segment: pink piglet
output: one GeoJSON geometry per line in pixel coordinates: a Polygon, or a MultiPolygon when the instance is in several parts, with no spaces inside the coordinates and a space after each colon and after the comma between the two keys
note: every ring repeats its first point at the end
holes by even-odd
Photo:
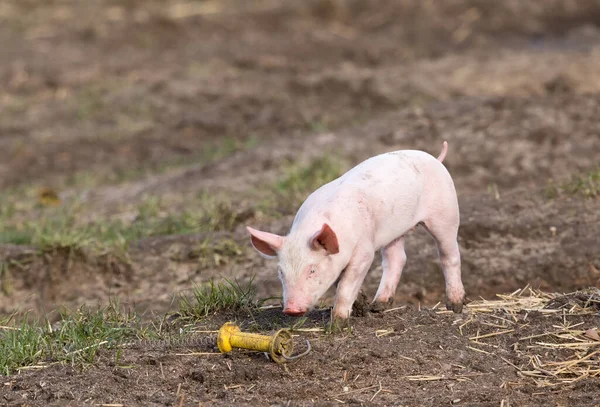
{"type": "Polygon", "coordinates": [[[437,159],[426,152],[414,150],[402,150],[381,154],[367,159],[336,179],[320,187],[306,199],[299,209],[288,234],[283,236],[247,227],[253,246],[264,258],[278,258],[278,272],[283,288],[284,314],[301,316],[311,309],[331,286],[337,282],[337,290],[332,315],[333,320],[349,318],[354,303],[377,250],[381,250],[383,273],[374,302],[388,303],[393,297],[406,261],[404,243],[407,232],[419,225],[423,225],[436,241],[446,286],[447,308],[457,313],[462,311],[465,293],[461,278],[461,259],[457,238],[460,220],[458,202],[453,181],[443,162],[448,150],[448,144],[444,140],[442,152],[437,159]]]}

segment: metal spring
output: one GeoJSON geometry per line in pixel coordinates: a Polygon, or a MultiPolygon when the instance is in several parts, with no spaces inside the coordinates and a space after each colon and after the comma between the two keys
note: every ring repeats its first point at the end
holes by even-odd
{"type": "Polygon", "coordinates": [[[177,347],[216,347],[217,341],[216,335],[195,335],[181,338],[157,339],[142,339],[126,342],[111,341],[105,346],[108,348],[131,348],[154,349],[163,349],[177,347]]]}

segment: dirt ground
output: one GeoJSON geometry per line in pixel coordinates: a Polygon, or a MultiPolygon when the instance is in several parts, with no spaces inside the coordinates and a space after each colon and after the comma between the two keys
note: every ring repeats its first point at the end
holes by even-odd
{"type": "MultiPolygon", "coordinates": [[[[600,291],[543,300],[543,307],[520,306],[523,310],[511,312],[511,302],[527,302],[529,295],[494,306],[472,306],[460,317],[450,311],[416,309],[407,305],[372,314],[364,301],[352,331],[343,335],[325,335],[318,329],[328,317],[328,311],[312,311],[308,320],[296,333],[295,345],[296,355],[306,349],[305,339],[311,343],[311,352],[297,361],[284,364],[273,363],[262,353],[235,350],[229,355],[220,354],[215,346],[205,343],[191,347],[146,347],[117,351],[113,349],[102,350],[96,363],[84,371],[67,365],[55,365],[5,378],[2,394],[4,405],[19,406],[105,405],[188,406],[334,406],[344,404],[355,406],[437,406],[448,405],[471,406],[597,406],[600,382],[597,352],[558,345],[598,345],[580,334],[599,326],[600,291]],[[556,374],[564,364],[585,363],[595,363],[595,375],[577,375],[574,370],[556,374]],[[594,297],[594,305],[583,314],[571,310],[580,307],[594,297]],[[578,340],[573,342],[566,333],[576,328],[578,340]],[[539,366],[556,366],[552,373],[539,366]]],[[[273,333],[282,325],[294,325],[294,318],[282,316],[280,308],[251,314],[237,313],[207,318],[197,329],[205,332],[218,329],[224,321],[235,320],[246,332],[252,327],[263,333],[273,333]]]]}
{"type": "MultiPolygon", "coordinates": [[[[132,208],[155,196],[172,212],[188,208],[200,192],[223,196],[242,214],[232,229],[206,234],[155,236],[135,242],[128,248],[129,263],[108,255],[93,258],[60,250],[39,255],[30,246],[0,245],[0,258],[12,265],[1,277],[10,280],[10,290],[1,290],[0,311],[4,314],[31,309],[44,314],[58,305],[104,304],[111,295],[137,310],[151,314],[172,310],[173,296],[213,277],[255,277],[262,297],[282,295],[274,263],[262,259],[250,248],[245,224],[285,234],[295,213],[282,207],[279,219],[262,215],[259,200],[290,162],[306,163],[325,154],[337,157],[347,169],[373,154],[399,149],[421,149],[437,156],[445,139],[450,144],[446,163],[457,188],[461,210],[459,240],[463,261],[463,279],[469,300],[490,299],[528,285],[549,292],[568,292],[600,285],[600,202],[585,185],[573,193],[554,193],[553,186],[599,169],[600,133],[600,1],[549,0],[542,2],[464,0],[436,1],[267,0],[261,1],[6,1],[0,5],[0,189],[32,198],[40,187],[55,189],[63,202],[81,201],[80,221],[109,217],[132,218],[132,208]],[[235,240],[242,253],[224,264],[201,267],[190,251],[206,238],[235,240]]],[[[385,314],[368,312],[353,319],[354,333],[338,338],[313,337],[314,352],[286,369],[255,355],[200,358],[177,356],[172,352],[123,351],[122,370],[109,350],[85,372],[62,365],[5,378],[0,398],[5,405],[199,405],[335,405],[339,404],[428,406],[591,405],[600,398],[599,378],[587,378],[569,386],[539,387],[533,379],[519,381],[515,367],[487,354],[468,350],[469,336],[477,334],[477,320],[463,337],[456,328],[470,317],[426,311],[444,298],[444,283],[433,240],[419,228],[407,240],[408,261],[394,303],[407,308],[385,314]],[[400,378],[412,375],[446,375],[447,379],[421,382],[400,378]],[[344,374],[351,390],[371,389],[345,395],[344,374]],[[377,337],[376,331],[391,328],[394,334],[377,337]]],[[[491,349],[520,367],[528,361],[510,357],[514,341],[566,321],[560,316],[524,312],[515,317],[516,332],[490,340],[491,349]]],[[[382,273],[378,257],[363,287],[367,297],[375,293],[382,273]]],[[[587,329],[599,325],[598,316],[571,316],[573,324],[583,322],[587,329]]],[[[261,317],[266,330],[280,310],[272,310],[261,317]]],[[[228,316],[206,320],[205,325],[215,330],[228,316]]],[[[326,317],[316,312],[313,322],[326,317]]]]}

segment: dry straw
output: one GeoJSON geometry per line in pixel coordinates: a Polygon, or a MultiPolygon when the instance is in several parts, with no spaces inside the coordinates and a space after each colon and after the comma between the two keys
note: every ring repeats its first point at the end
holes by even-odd
{"type": "MultiPolygon", "coordinates": [[[[467,304],[468,316],[466,321],[460,320],[459,330],[461,334],[469,325],[491,327],[493,331],[484,333],[477,330],[475,335],[469,335],[469,340],[478,346],[468,346],[469,349],[486,354],[492,357],[498,357],[517,371],[517,375],[527,381],[533,380],[538,387],[548,387],[574,383],[589,377],[600,377],[600,329],[597,316],[600,316],[600,290],[595,288],[564,294],[542,292],[527,286],[508,295],[499,295],[497,300],[479,300],[467,304]],[[531,312],[536,312],[549,319],[544,332],[526,335],[520,335],[529,324],[528,317],[531,312]],[[506,348],[507,341],[509,350],[501,350],[506,357],[512,353],[513,362],[500,355],[500,348],[506,348]],[[506,334],[511,337],[502,339],[506,334]]],[[[438,311],[438,313],[449,313],[452,311],[438,311]]]]}

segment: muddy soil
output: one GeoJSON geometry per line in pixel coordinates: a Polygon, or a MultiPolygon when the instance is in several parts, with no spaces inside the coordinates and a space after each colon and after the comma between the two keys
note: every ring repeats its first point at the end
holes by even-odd
{"type": "MultiPolygon", "coordinates": [[[[65,202],[78,198],[86,206],[81,218],[128,217],[132,207],[151,196],[183,210],[200,191],[224,195],[245,214],[232,232],[151,237],[130,245],[128,262],[110,254],[99,257],[61,249],[40,255],[32,247],[0,246],[0,257],[11,264],[2,274],[1,313],[32,309],[41,314],[58,306],[104,303],[112,295],[141,312],[165,312],[172,307],[173,297],[212,277],[256,278],[261,297],[282,295],[274,264],[253,253],[244,228],[248,224],[282,234],[289,228],[294,212],[282,207],[280,219],[262,217],[257,203],[291,160],[305,164],[325,153],[340,159],[347,168],[372,155],[396,149],[423,149],[437,156],[445,139],[450,145],[446,163],[458,190],[462,218],[459,240],[463,257],[463,278],[469,299],[488,298],[529,285],[549,292],[566,292],[600,284],[598,248],[600,201],[584,191],[555,195],[548,186],[597,169],[600,146],[600,3],[548,0],[542,5],[514,0],[494,3],[476,0],[362,2],[346,0],[285,1],[151,1],[41,2],[9,0],[0,7],[0,187],[6,193],[43,187],[55,189],[65,202]],[[243,253],[225,264],[200,267],[190,252],[207,238],[237,241],[243,253]],[[226,152],[214,150],[221,142],[236,146],[226,152]]],[[[354,337],[315,341],[315,355],[285,371],[254,356],[210,361],[173,355],[145,356],[131,352],[125,358],[137,367],[132,371],[116,368],[108,355],[82,374],[58,366],[8,379],[2,395],[10,405],[71,405],[123,402],[127,405],[177,405],[177,386],[181,382],[186,405],[212,400],[216,405],[286,403],[337,403],[344,371],[350,369],[353,390],[379,384],[389,391],[340,396],[342,401],[359,405],[499,405],[503,399],[519,405],[590,405],[599,383],[586,379],[567,391],[505,386],[516,373],[509,365],[464,349],[466,342],[451,329],[456,316],[414,310],[357,319],[354,337]],[[467,374],[465,381],[409,382],[395,377],[399,374],[467,374]],[[403,335],[375,338],[375,330],[402,324],[403,335]],[[469,367],[455,372],[452,363],[469,367]]],[[[429,307],[444,299],[444,283],[433,240],[419,228],[407,240],[408,261],[394,304],[429,307]]],[[[382,271],[378,257],[363,287],[367,297],[375,294],[382,271]]],[[[324,303],[331,304],[332,290],[324,303]]]]}
{"type": "MultiPolygon", "coordinates": [[[[54,365],[38,371],[27,371],[6,379],[1,392],[4,405],[17,406],[107,405],[188,406],[333,406],[343,404],[362,406],[438,406],[442,405],[483,406],[511,405],[596,406],[600,378],[588,377],[578,381],[576,375],[559,384],[539,373],[532,374],[531,358],[537,358],[545,363],[562,362],[567,356],[572,364],[576,359],[573,351],[539,346],[543,334],[574,326],[583,331],[598,327],[600,316],[587,315],[583,316],[561,312],[519,311],[511,315],[500,310],[478,313],[467,310],[460,317],[450,312],[402,307],[372,314],[366,306],[360,317],[352,318],[353,330],[344,334],[328,335],[312,331],[323,325],[329,312],[313,311],[300,331],[295,333],[294,345],[297,353],[305,352],[307,339],[311,346],[311,352],[296,361],[277,365],[264,354],[237,349],[226,355],[219,353],[214,344],[199,337],[195,347],[172,347],[111,350],[102,350],[97,362],[85,370],[62,365],[54,365]]],[[[245,331],[256,330],[269,335],[284,324],[294,325],[295,319],[282,316],[280,308],[249,314],[240,313],[208,318],[198,328],[205,331],[216,330],[226,321],[235,321],[245,331]]],[[[576,303],[573,298],[558,299],[545,309],[573,307],[576,303]]],[[[553,338],[544,342],[561,343],[553,338]]]]}

